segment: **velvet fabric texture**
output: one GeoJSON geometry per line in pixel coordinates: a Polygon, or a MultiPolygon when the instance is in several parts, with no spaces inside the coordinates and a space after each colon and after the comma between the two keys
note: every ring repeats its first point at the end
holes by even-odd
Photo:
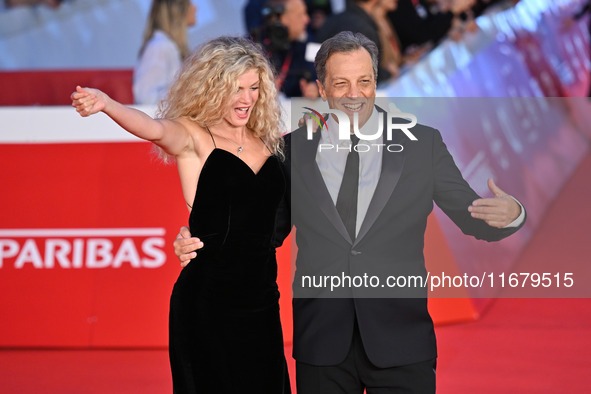
{"type": "Polygon", "coordinates": [[[200,238],[205,244],[198,252],[197,257],[182,270],[172,292],[170,310],[170,357],[174,393],[289,393],[289,379],[287,374],[278,304],[279,294],[276,282],[277,266],[273,241],[277,208],[285,193],[287,184],[281,161],[275,156],[269,157],[257,174],[247,164],[230,152],[215,147],[206,161],[201,172],[189,222],[192,235],[200,238]]]}

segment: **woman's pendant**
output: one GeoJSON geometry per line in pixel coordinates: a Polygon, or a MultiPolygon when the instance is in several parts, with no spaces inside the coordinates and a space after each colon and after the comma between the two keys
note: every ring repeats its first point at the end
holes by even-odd
{"type": "Polygon", "coordinates": [[[241,153],[243,149],[243,148],[244,147],[240,146],[239,145],[238,150],[237,156],[240,158],[241,153]]]}

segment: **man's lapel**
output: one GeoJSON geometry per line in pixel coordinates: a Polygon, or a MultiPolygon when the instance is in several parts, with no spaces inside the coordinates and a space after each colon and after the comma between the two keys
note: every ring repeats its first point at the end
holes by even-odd
{"type": "MultiPolygon", "coordinates": [[[[384,131],[382,136],[384,147],[382,155],[382,167],[379,179],[373,196],[353,246],[357,245],[360,241],[369,231],[381,213],[392,194],[400,178],[403,169],[405,157],[405,151],[399,152],[390,152],[385,148],[390,144],[399,144],[403,146],[408,139],[404,137],[403,133],[394,133],[392,142],[386,139],[386,131],[387,119],[384,118],[384,131]]],[[[378,110],[384,117],[388,116],[387,112],[376,106],[378,110]]]]}
{"type": "Polygon", "coordinates": [[[321,129],[315,133],[314,132],[312,141],[307,140],[305,128],[300,128],[292,133],[292,142],[291,161],[300,176],[305,187],[319,207],[341,236],[351,243],[353,243],[343,223],[327,188],[321,173],[316,162],[316,155],[321,133],[321,129]]]}

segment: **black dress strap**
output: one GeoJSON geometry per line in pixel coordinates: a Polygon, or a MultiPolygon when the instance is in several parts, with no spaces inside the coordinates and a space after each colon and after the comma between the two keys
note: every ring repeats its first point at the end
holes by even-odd
{"type": "Polygon", "coordinates": [[[206,128],[209,133],[211,137],[215,148],[217,148],[217,146],[215,142],[215,140],[212,133],[211,132],[208,127],[207,125],[206,128]]]}
{"type": "Polygon", "coordinates": [[[274,152],[272,151],[271,150],[265,141],[260,137],[259,138],[263,143],[267,149],[269,151],[271,155],[274,155],[274,152]]]}

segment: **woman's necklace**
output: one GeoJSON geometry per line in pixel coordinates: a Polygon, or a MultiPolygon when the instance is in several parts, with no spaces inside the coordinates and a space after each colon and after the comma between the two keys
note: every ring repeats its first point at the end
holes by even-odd
{"type": "Polygon", "coordinates": [[[241,145],[230,139],[221,135],[220,135],[221,137],[230,142],[238,147],[237,151],[237,155],[240,159],[240,156],[244,148],[241,145]]]}

